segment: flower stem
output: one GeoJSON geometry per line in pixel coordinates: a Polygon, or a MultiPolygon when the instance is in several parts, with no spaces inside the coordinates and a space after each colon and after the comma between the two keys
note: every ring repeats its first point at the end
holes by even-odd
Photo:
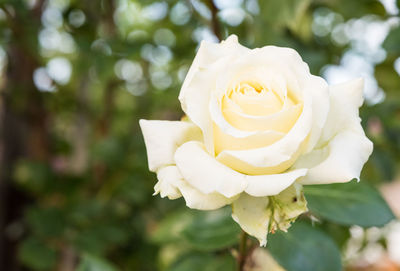
{"type": "Polygon", "coordinates": [[[247,240],[248,236],[246,232],[242,230],[240,237],[239,248],[239,252],[237,260],[238,262],[238,270],[240,271],[244,271],[244,267],[246,262],[247,256],[247,240]]]}

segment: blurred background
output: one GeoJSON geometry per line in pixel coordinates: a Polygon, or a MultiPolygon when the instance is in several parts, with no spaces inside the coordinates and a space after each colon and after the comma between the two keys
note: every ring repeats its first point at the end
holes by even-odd
{"type": "MultiPolygon", "coordinates": [[[[238,229],[225,209],[218,211],[219,220],[212,219],[216,212],[206,213],[187,210],[183,199],[172,201],[152,196],[156,176],[148,171],[144,142],[138,124],[139,118],[171,120],[180,119],[183,113],[177,99],[180,87],[201,40],[217,41],[235,33],[242,44],[252,48],[267,45],[289,46],[296,49],[309,65],[313,74],[321,75],[331,84],[361,76],[365,78],[365,104],[360,112],[368,136],[374,143],[374,152],[364,169],[362,180],[380,188],[396,215],[400,218],[400,0],[207,0],[0,0],[0,270],[56,270],[60,271],[81,270],[234,270],[235,263],[231,255],[238,229]],[[209,237],[224,241],[214,246],[209,244],[209,237]]],[[[336,226],[335,240],[341,248],[343,260],[347,270],[400,270],[400,222],[394,221],[382,229],[336,226]]]]}

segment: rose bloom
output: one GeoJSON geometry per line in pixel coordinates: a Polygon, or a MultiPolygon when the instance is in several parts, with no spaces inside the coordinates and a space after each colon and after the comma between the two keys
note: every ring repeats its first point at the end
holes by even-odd
{"type": "Polygon", "coordinates": [[[239,44],[236,36],[232,35],[226,40],[216,44],[203,41],[185,79],[178,98],[187,117],[180,121],[139,120],[147,149],[149,169],[157,174],[158,182],[155,186],[155,193],[173,200],[182,196],[189,208],[204,210],[213,210],[232,203],[232,217],[248,233],[258,238],[261,244],[265,246],[267,233],[276,229],[286,230],[294,219],[307,209],[301,185],[340,183],[359,178],[362,167],[372,152],[372,143],[365,135],[361,125],[358,110],[363,102],[363,79],[358,79],[338,85],[329,86],[323,78],[310,74],[308,66],[294,49],[270,46],[251,50],[239,44]]]}

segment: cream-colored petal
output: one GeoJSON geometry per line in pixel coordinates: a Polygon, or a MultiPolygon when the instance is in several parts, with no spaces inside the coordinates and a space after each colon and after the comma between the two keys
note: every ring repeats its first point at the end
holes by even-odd
{"type": "Polygon", "coordinates": [[[302,150],[312,127],[312,104],[311,97],[305,97],[303,110],[301,115],[291,130],[280,140],[266,147],[254,149],[242,150],[225,150],[218,154],[217,160],[230,167],[246,174],[263,174],[280,173],[284,171],[292,165],[299,154],[301,154],[302,150]]]}
{"type": "Polygon", "coordinates": [[[144,138],[144,140],[146,145],[149,170],[155,172],[161,167],[168,165],[174,164],[174,155],[177,148],[184,143],[191,140],[202,140],[202,135],[200,129],[190,122],[176,121],[167,121],[147,120],[141,119],[139,122],[144,138]]]}
{"type": "Polygon", "coordinates": [[[301,103],[270,115],[264,116],[256,116],[246,115],[242,113],[228,109],[224,109],[223,112],[225,118],[230,124],[238,129],[248,131],[262,131],[271,130],[279,132],[287,133],[293,126],[301,114],[302,107],[301,103]]]}
{"type": "Polygon", "coordinates": [[[322,131],[327,119],[330,106],[329,90],[328,86],[326,82],[323,78],[315,76],[309,75],[304,88],[307,94],[304,95],[311,95],[313,100],[312,106],[313,114],[313,122],[310,134],[305,151],[308,152],[312,150],[316,145],[318,141],[321,136],[322,131]]]}
{"type": "Polygon", "coordinates": [[[220,43],[213,43],[206,41],[202,41],[194,59],[190,68],[183,83],[182,89],[179,95],[179,99],[181,102],[184,101],[185,97],[187,91],[191,91],[186,87],[200,69],[204,69],[208,67],[217,61],[221,58],[228,55],[238,53],[238,52],[243,53],[250,50],[249,49],[239,44],[237,35],[230,35],[228,38],[220,43]]]}
{"type": "MultiPolygon", "coordinates": [[[[309,69],[307,64],[303,62],[300,56],[295,50],[288,48],[272,46],[266,46],[262,48],[258,48],[244,52],[237,58],[231,64],[230,68],[225,73],[221,74],[217,83],[217,88],[219,91],[228,87],[232,80],[235,82],[244,80],[243,78],[250,80],[254,78],[265,86],[272,82],[276,83],[275,86],[281,85],[290,90],[294,96],[301,95],[302,89],[296,88],[295,85],[299,83],[298,81],[306,75],[309,74],[309,69]],[[279,82],[282,76],[284,78],[284,82],[279,82]],[[249,71],[251,71],[250,77],[249,75],[249,71]]],[[[278,91],[277,94],[285,94],[278,91]]],[[[282,89],[282,87],[278,87],[277,89],[282,89]]]]}
{"type": "Polygon", "coordinates": [[[320,138],[317,147],[325,145],[328,141],[341,131],[348,130],[358,130],[362,129],[360,124],[359,109],[363,102],[363,90],[364,82],[362,78],[352,80],[345,83],[332,86],[331,85],[329,90],[330,98],[330,110],[320,138]]]}
{"type": "Polygon", "coordinates": [[[213,136],[215,148],[215,153],[218,155],[221,151],[226,150],[245,150],[258,148],[267,146],[281,139],[285,136],[285,133],[274,131],[247,131],[241,130],[235,127],[228,123],[221,112],[216,99],[210,100],[210,113],[213,120],[213,136]]]}
{"type": "MultiPolygon", "coordinates": [[[[282,139],[286,134],[278,131],[249,131],[241,130],[231,125],[224,117],[216,99],[212,99],[210,102],[210,113],[213,120],[214,134],[213,133],[215,148],[215,152],[218,156],[222,152],[228,151],[256,149],[268,146],[282,139]]],[[[247,173],[246,171],[242,171],[238,168],[233,168],[242,172],[247,173]]],[[[231,164],[227,164],[225,165],[232,166],[231,164]]]]}
{"type": "Polygon", "coordinates": [[[229,98],[223,99],[222,104],[222,108],[233,110],[235,105],[241,109],[243,113],[251,115],[259,116],[263,116],[271,114],[277,112],[282,108],[282,104],[277,95],[273,91],[269,91],[262,95],[255,96],[251,96],[245,95],[241,93],[233,92],[229,98]]]}
{"type": "Polygon", "coordinates": [[[288,88],[298,96],[302,95],[306,97],[308,96],[312,97],[312,103],[313,119],[311,132],[308,139],[308,143],[304,151],[307,152],[313,149],[321,135],[321,131],[324,126],[329,110],[329,98],[328,85],[323,78],[311,75],[307,64],[303,62],[299,54],[294,49],[272,46],[267,46],[254,51],[246,58],[243,57],[243,63],[249,62],[254,64],[251,65],[264,65],[261,63],[279,63],[274,66],[286,79],[288,88]]]}
{"type": "Polygon", "coordinates": [[[306,174],[306,169],[300,169],[282,174],[272,175],[257,175],[255,176],[242,174],[226,166],[219,162],[206,151],[202,143],[193,141],[184,144],[176,150],[175,161],[177,166],[184,179],[188,183],[194,188],[205,194],[215,193],[219,193],[229,198],[239,194],[244,191],[257,196],[261,196],[276,195],[288,187],[298,178],[306,174]]]}
{"type": "Polygon", "coordinates": [[[157,172],[157,177],[158,181],[155,186],[154,188],[155,192],[153,195],[155,195],[159,194],[163,198],[167,197],[171,200],[173,200],[181,197],[182,195],[180,191],[179,190],[178,185],[180,181],[180,178],[170,169],[177,166],[167,166],[160,168],[157,172]]]}
{"type": "Polygon", "coordinates": [[[360,173],[363,166],[372,152],[373,146],[372,142],[366,137],[362,128],[358,114],[358,109],[361,105],[363,101],[362,94],[363,83],[362,79],[358,79],[346,83],[330,87],[330,109],[326,123],[316,149],[300,158],[293,167],[298,168],[306,167],[310,169],[307,175],[300,182],[304,184],[312,184],[346,182],[355,178],[359,179],[360,173]]]}
{"type": "Polygon", "coordinates": [[[285,135],[284,133],[273,131],[267,131],[253,132],[249,135],[244,137],[236,137],[224,132],[220,127],[214,124],[214,135],[215,153],[218,155],[221,151],[226,150],[243,150],[259,148],[267,146],[272,144],[283,138],[285,135]]]}
{"type": "Polygon", "coordinates": [[[252,176],[249,178],[247,178],[248,182],[248,186],[245,190],[245,192],[253,196],[258,197],[271,196],[276,195],[288,187],[293,183],[300,177],[305,176],[307,172],[307,169],[298,169],[287,172],[279,174],[252,176]]]}
{"type": "Polygon", "coordinates": [[[307,166],[311,167],[306,176],[299,181],[302,184],[317,184],[340,183],[347,182],[355,178],[359,179],[360,173],[364,164],[368,159],[372,152],[373,144],[364,134],[351,131],[344,131],[335,136],[328,144],[326,147],[311,152],[298,160],[294,166],[301,168],[307,166]]]}
{"type": "Polygon", "coordinates": [[[256,237],[259,241],[261,246],[266,246],[267,240],[268,228],[272,214],[270,208],[268,208],[270,202],[268,197],[254,197],[249,195],[243,192],[239,198],[233,202],[232,207],[232,217],[240,226],[245,232],[252,236],[256,237]]]}
{"type": "MultiPolygon", "coordinates": [[[[211,210],[218,209],[228,204],[230,204],[238,197],[227,198],[222,195],[218,193],[214,193],[206,194],[202,193],[194,188],[184,180],[181,174],[176,166],[168,166],[159,170],[157,175],[159,182],[163,184],[163,188],[168,189],[165,191],[160,191],[161,197],[165,193],[170,193],[177,190],[184,198],[188,207],[193,209],[206,210],[211,210]],[[168,183],[170,187],[166,187],[168,183]]],[[[175,199],[170,197],[176,195],[172,193],[167,195],[171,199],[175,199]]]]}
{"type": "Polygon", "coordinates": [[[260,175],[264,175],[279,174],[284,172],[290,168],[296,161],[300,155],[304,147],[300,147],[293,155],[277,165],[266,167],[258,167],[247,163],[237,157],[224,155],[224,156],[217,155],[217,160],[223,164],[228,166],[233,169],[244,174],[255,175],[255,176],[260,175]]]}
{"type": "Polygon", "coordinates": [[[208,108],[211,92],[214,91],[216,82],[218,75],[224,72],[234,58],[245,51],[249,50],[239,44],[236,36],[232,35],[226,40],[218,44],[215,44],[203,41],[190,68],[182,86],[179,96],[182,108],[191,121],[193,121],[202,130],[204,137],[204,141],[207,149],[210,153],[214,152],[212,129],[212,123],[208,112],[208,108]]]}
{"type": "Polygon", "coordinates": [[[273,68],[260,67],[260,66],[247,68],[239,65],[236,65],[233,70],[229,69],[226,74],[221,75],[221,76],[217,82],[217,89],[220,95],[224,93],[225,97],[222,101],[221,108],[229,108],[232,104],[245,114],[263,116],[274,113],[282,109],[287,91],[287,87],[285,78],[273,68]]]}
{"type": "Polygon", "coordinates": [[[240,197],[232,203],[232,217],[241,227],[245,231],[259,240],[261,246],[265,246],[268,232],[274,232],[278,230],[287,231],[293,221],[295,221],[299,215],[307,211],[307,203],[303,194],[302,186],[298,184],[294,184],[289,187],[277,195],[268,197],[253,197],[243,192],[240,197]]]}
{"type": "Polygon", "coordinates": [[[220,163],[204,149],[204,145],[199,142],[192,141],[184,144],[178,148],[175,154],[175,161],[178,168],[185,180],[196,189],[205,194],[217,192],[229,198],[241,193],[247,186],[247,182],[245,176],[235,171],[220,163]]]}

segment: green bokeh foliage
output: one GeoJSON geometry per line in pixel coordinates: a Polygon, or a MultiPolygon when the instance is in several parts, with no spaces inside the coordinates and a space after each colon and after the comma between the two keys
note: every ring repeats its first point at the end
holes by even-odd
{"type": "MultiPolygon", "coordinates": [[[[207,213],[182,208],[185,204],[183,200],[171,201],[152,196],[156,176],[148,171],[145,148],[138,124],[139,118],[179,120],[183,114],[177,98],[183,78],[194,56],[200,37],[218,35],[223,39],[234,32],[245,46],[257,47],[269,44],[292,47],[299,52],[314,74],[321,75],[327,65],[338,65],[344,54],[356,46],[353,41],[337,42],[336,27],[366,16],[380,22],[397,16],[386,12],[382,4],[375,0],[352,1],[270,0],[265,1],[249,0],[237,1],[244,18],[237,26],[223,16],[222,7],[217,5],[217,16],[212,17],[210,0],[185,1],[181,0],[156,1],[120,0],[52,0],[46,1],[2,0],[0,4],[0,51],[3,75],[0,80],[2,100],[2,141],[6,146],[1,180],[7,184],[2,189],[2,202],[5,234],[3,244],[11,244],[5,263],[14,267],[22,266],[30,270],[54,270],[61,265],[71,264],[80,271],[155,270],[235,270],[237,266],[231,252],[237,246],[240,230],[230,217],[230,207],[207,213]],[[33,74],[38,71],[51,76],[49,62],[60,57],[71,65],[71,74],[66,83],[53,77],[47,87],[33,82],[33,74]],[[320,15],[329,19],[326,24],[318,25],[320,15]],[[219,29],[212,28],[212,19],[219,29]]],[[[321,269],[321,260],[332,261],[331,270],[340,270],[339,247],[348,239],[349,225],[380,226],[392,218],[392,214],[374,189],[349,183],[349,188],[360,201],[355,203],[344,198],[331,201],[345,207],[332,210],[320,194],[330,188],[315,187],[307,189],[311,213],[321,220],[318,228],[313,228],[306,217],[287,234],[277,233],[270,241],[272,255],[286,268],[296,271],[296,262],[284,261],[287,245],[304,265],[321,269]],[[370,217],[346,213],[346,206],[354,206],[354,212],[366,212],[362,197],[372,207],[369,214],[382,211],[382,220],[374,224],[370,217]],[[326,241],[325,249],[313,261],[305,260],[313,245],[326,241]],[[299,230],[310,240],[307,244],[298,241],[299,230]]],[[[362,182],[368,182],[373,187],[392,180],[399,174],[400,152],[400,78],[393,65],[400,55],[400,29],[398,25],[391,30],[383,44],[385,58],[373,65],[375,78],[387,97],[382,102],[366,104],[360,112],[367,135],[374,142],[375,150],[363,173],[362,182]]],[[[337,185],[335,189],[346,191],[345,186],[337,185]]]]}

